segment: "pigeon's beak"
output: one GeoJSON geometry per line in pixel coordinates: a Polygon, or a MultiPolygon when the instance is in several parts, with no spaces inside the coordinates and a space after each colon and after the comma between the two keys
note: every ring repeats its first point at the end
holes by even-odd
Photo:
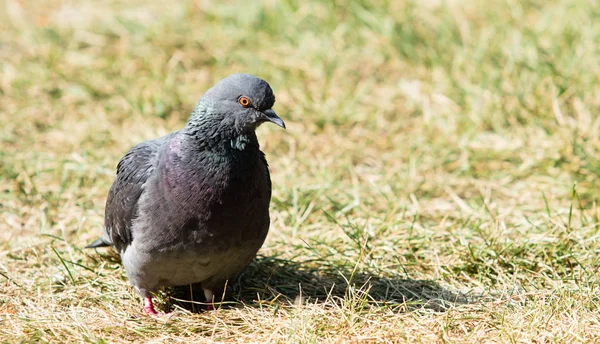
{"type": "Polygon", "coordinates": [[[278,116],[277,115],[274,110],[270,109],[263,111],[263,115],[264,114],[266,118],[264,120],[269,121],[285,129],[286,129],[286,127],[284,121],[278,116]]]}

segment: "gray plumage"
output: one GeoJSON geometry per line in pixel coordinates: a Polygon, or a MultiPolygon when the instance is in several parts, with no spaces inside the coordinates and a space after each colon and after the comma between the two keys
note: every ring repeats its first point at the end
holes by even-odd
{"type": "Polygon", "coordinates": [[[208,301],[214,293],[220,292],[227,280],[232,279],[250,263],[265,240],[269,227],[269,206],[271,195],[271,184],[267,162],[260,148],[254,131],[261,123],[269,121],[286,128],[283,122],[271,108],[276,100],[268,83],[252,75],[236,74],[223,79],[205,93],[192,113],[188,122],[182,130],[135,146],[119,161],[117,175],[108,195],[105,212],[105,230],[103,236],[87,247],[114,246],[121,256],[128,278],[146,302],[145,311],[153,313],[151,293],[162,287],[201,283],[208,301]]]}

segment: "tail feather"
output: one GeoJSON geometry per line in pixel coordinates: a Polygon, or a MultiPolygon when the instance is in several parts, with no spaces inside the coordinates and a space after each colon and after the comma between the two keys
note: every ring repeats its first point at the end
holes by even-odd
{"type": "Polygon", "coordinates": [[[90,245],[85,246],[85,248],[92,248],[107,247],[112,246],[112,243],[108,242],[102,237],[98,239],[89,244],[90,245]]]}

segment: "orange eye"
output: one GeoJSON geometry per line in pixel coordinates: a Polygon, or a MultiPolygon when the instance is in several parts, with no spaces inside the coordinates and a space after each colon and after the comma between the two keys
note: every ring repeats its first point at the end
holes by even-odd
{"type": "Polygon", "coordinates": [[[247,97],[241,97],[239,98],[239,102],[243,107],[247,107],[250,106],[251,102],[250,101],[247,97]]]}

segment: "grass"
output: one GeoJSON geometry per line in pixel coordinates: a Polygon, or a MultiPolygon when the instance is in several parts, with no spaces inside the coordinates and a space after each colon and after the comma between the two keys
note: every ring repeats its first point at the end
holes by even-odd
{"type": "Polygon", "coordinates": [[[174,4],[140,1],[59,1],[3,0],[0,6],[0,341],[7,342],[361,342],[560,343],[591,342],[599,339],[600,173],[600,6],[594,0],[518,1],[280,1],[248,2],[184,1],[174,4]],[[241,71],[256,74],[271,82],[277,96],[276,111],[286,120],[288,131],[263,125],[258,134],[270,163],[274,188],[271,232],[258,258],[238,280],[231,283],[223,307],[213,312],[195,312],[190,288],[166,290],[159,297],[159,306],[172,315],[158,319],[146,317],[115,253],[80,249],[102,232],[104,203],[119,158],[134,144],[181,128],[203,91],[228,74],[241,71]]]}

